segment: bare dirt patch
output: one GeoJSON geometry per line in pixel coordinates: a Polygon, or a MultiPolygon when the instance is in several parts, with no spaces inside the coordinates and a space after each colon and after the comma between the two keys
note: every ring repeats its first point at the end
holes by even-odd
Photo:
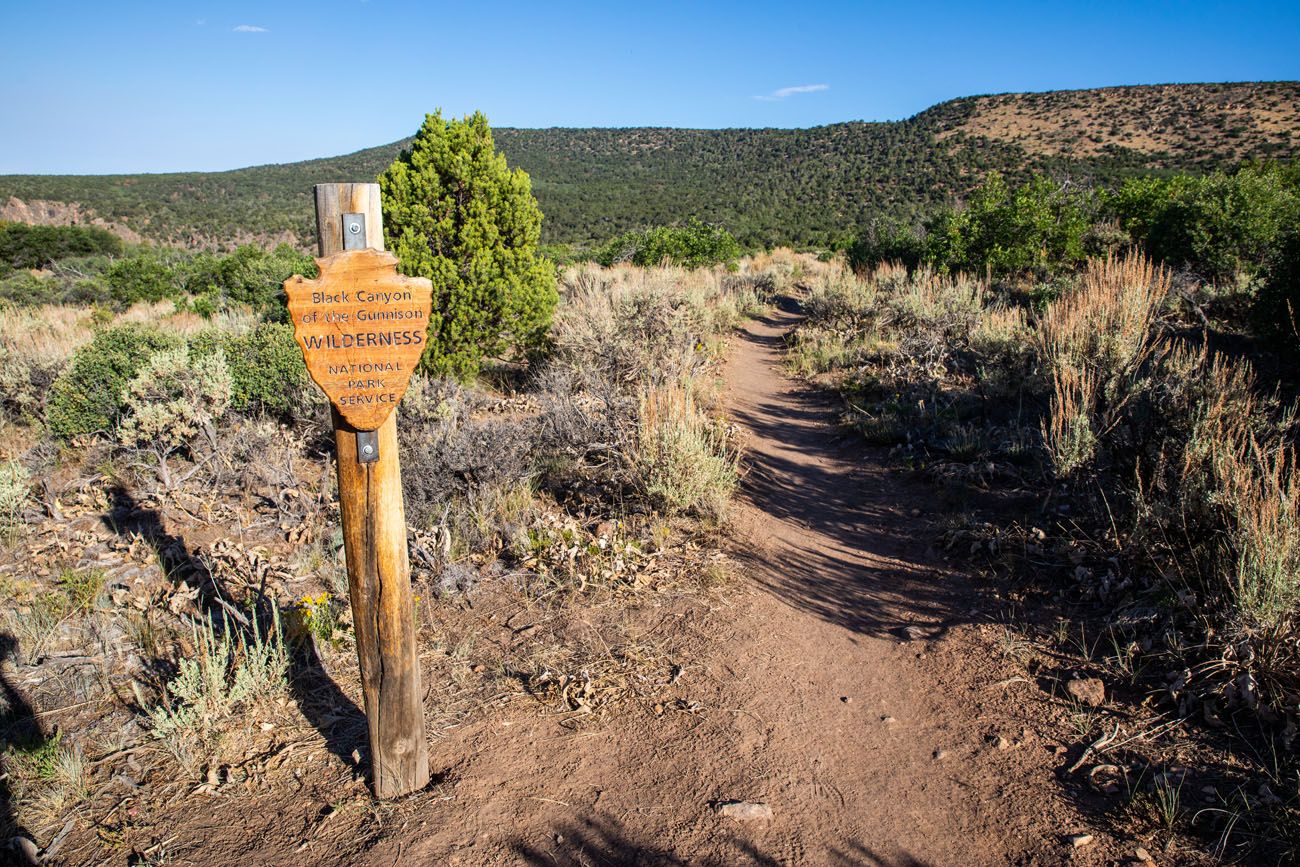
{"type": "Polygon", "coordinates": [[[883,458],[843,439],[834,400],[784,376],[780,342],[796,316],[785,311],[749,325],[736,342],[727,370],[730,413],[747,434],[747,472],[732,552],[740,564],[734,594],[711,609],[663,613],[695,639],[670,694],[588,728],[570,732],[554,717],[519,712],[489,717],[456,731],[434,750],[448,765],[446,799],[377,844],[365,863],[423,862],[465,864],[902,864],[1103,863],[1123,855],[1124,844],[1092,826],[1082,810],[1057,790],[1054,772],[1078,757],[1039,705],[1023,701],[1018,667],[995,650],[1002,632],[985,611],[986,595],[930,548],[935,529],[910,511],[931,501],[927,485],[884,468],[883,458]],[[1069,837],[1086,833],[1093,841],[1077,850],[1069,837]]]}
{"type": "MultiPolygon", "coordinates": [[[[736,334],[725,373],[727,409],[746,441],[745,476],[726,558],[713,553],[708,537],[686,537],[701,556],[677,561],[700,574],[713,567],[734,573],[720,589],[678,574],[651,592],[594,598],[563,613],[492,588],[460,602],[424,601],[440,643],[422,648],[435,780],[428,790],[392,804],[372,800],[356,750],[365,741],[348,653],[295,659],[290,704],[266,709],[237,744],[244,757],[157,785],[166,762],[152,746],[103,757],[113,785],[98,790],[51,863],[285,864],[698,864],[721,865],[1112,863],[1132,856],[1136,844],[1056,781],[1083,758],[1083,743],[1068,734],[1049,683],[1028,678],[1001,625],[998,591],[939,551],[933,486],[889,467],[883,452],[864,447],[839,427],[837,400],[783,374],[783,338],[799,316],[790,302],[736,334]]],[[[119,502],[117,530],[129,558],[133,528],[159,558],[178,535],[166,514],[141,530],[141,505],[119,502]]],[[[192,533],[173,557],[217,544],[192,533]]],[[[88,515],[112,507],[87,500],[88,515]]]]}

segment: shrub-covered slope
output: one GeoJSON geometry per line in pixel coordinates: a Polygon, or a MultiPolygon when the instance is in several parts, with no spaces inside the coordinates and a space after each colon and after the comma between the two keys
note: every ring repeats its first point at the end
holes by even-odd
{"type": "MultiPolygon", "coordinates": [[[[1151,169],[1202,171],[1252,158],[1293,158],[1300,149],[1300,82],[1148,86],[974,97],[945,102],[902,122],[851,122],[806,129],[495,129],[495,139],[512,164],[528,171],[545,215],[544,241],[586,244],[628,231],[695,217],[724,225],[746,245],[780,242],[815,245],[842,238],[876,217],[910,219],[967,192],[992,168],[1016,181],[1037,170],[1103,183],[1151,169]]],[[[310,187],[317,182],[375,178],[409,141],[402,141],[338,157],[224,172],[89,176],[0,176],[0,218],[21,211],[10,200],[76,203],[100,218],[154,239],[190,245],[293,238],[305,247],[312,236],[310,187]]]]}

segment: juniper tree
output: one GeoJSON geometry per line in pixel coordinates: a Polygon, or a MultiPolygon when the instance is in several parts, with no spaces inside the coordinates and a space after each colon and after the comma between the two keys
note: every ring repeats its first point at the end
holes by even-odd
{"type": "Polygon", "coordinates": [[[529,176],[520,169],[509,170],[504,156],[496,150],[487,120],[480,112],[461,120],[444,121],[440,112],[428,115],[412,143],[379,178],[383,197],[385,238],[388,248],[398,256],[402,273],[429,278],[434,283],[428,347],[421,362],[423,370],[464,379],[477,373],[484,358],[527,354],[543,344],[557,298],[555,267],[538,252],[542,214],[532,193],[529,176]]]}

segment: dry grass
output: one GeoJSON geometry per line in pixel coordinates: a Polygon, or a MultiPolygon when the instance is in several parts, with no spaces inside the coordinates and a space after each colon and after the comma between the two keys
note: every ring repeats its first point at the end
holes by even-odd
{"type": "Polygon", "coordinates": [[[60,733],[46,738],[37,736],[29,743],[11,745],[0,757],[13,800],[20,807],[16,819],[30,828],[56,827],[59,820],[83,801],[89,793],[86,760],[78,746],[65,744],[60,733]]]}
{"type": "Polygon", "coordinates": [[[84,308],[49,305],[38,307],[0,307],[0,402],[12,417],[33,418],[39,416],[46,391],[76,350],[88,343],[93,335],[93,315],[84,308]]]}
{"type": "Polygon", "coordinates": [[[1096,375],[1086,368],[1063,367],[1053,371],[1053,389],[1050,411],[1043,423],[1043,436],[1056,476],[1066,479],[1078,470],[1091,464],[1095,457],[1097,444],[1092,412],[1097,400],[1098,386],[1096,375]]]}
{"type": "Polygon", "coordinates": [[[1155,325],[1170,292],[1170,274],[1139,253],[1090,261],[1077,283],[1044,311],[1034,333],[1039,353],[1051,371],[1052,392],[1049,412],[1042,425],[1045,442],[1055,473],[1062,479],[1093,463],[1100,438],[1123,421],[1127,404],[1142,385],[1153,355],[1162,345],[1162,337],[1155,325]]]}
{"type": "Polygon", "coordinates": [[[640,396],[635,449],[627,456],[639,486],[647,498],[673,513],[690,513],[715,520],[723,518],[738,479],[738,455],[729,442],[725,425],[708,417],[698,406],[693,390],[689,385],[668,385],[649,388],[640,396]]]}
{"type": "MultiPolygon", "coordinates": [[[[1206,476],[1203,495],[1207,505],[1221,513],[1227,528],[1222,572],[1247,630],[1264,634],[1290,633],[1300,602],[1300,479],[1297,475],[1297,454],[1293,443],[1273,430],[1261,426],[1258,407],[1246,387],[1251,378],[1248,366],[1231,366],[1217,359],[1204,372],[1211,384],[1209,397],[1199,409],[1184,454],[1182,473],[1187,477],[1206,476]]],[[[1294,671],[1290,679],[1300,680],[1300,671],[1294,671]]]]}
{"type": "Polygon", "coordinates": [[[21,349],[51,361],[66,360],[79,348],[89,342],[93,334],[93,313],[86,308],[57,305],[45,305],[37,307],[0,307],[0,345],[7,350],[21,349]]]}
{"type": "Polygon", "coordinates": [[[744,316],[752,314],[768,301],[777,284],[773,279],[760,279],[761,273],[745,267],[737,276],[720,269],[637,268],[626,264],[604,269],[590,265],[569,269],[562,282],[562,302],[556,313],[551,333],[557,361],[572,368],[605,372],[619,386],[642,381],[662,383],[696,375],[719,357],[724,337],[744,316]]]}
{"type": "Polygon", "coordinates": [[[113,318],[112,325],[118,325],[132,323],[151,324],[178,335],[189,337],[204,331],[213,330],[236,336],[250,332],[256,327],[260,320],[256,313],[243,309],[224,310],[209,318],[203,317],[191,311],[178,309],[175,301],[165,300],[151,303],[143,302],[137,303],[113,318]]]}
{"type": "Polygon", "coordinates": [[[1092,262],[1075,289],[1047,308],[1038,326],[1040,352],[1053,371],[1053,391],[1042,431],[1055,477],[1089,482],[1109,467],[1121,474],[1105,480],[1119,504],[1132,499],[1141,555],[1202,602],[1201,613],[1235,644],[1232,665],[1219,669],[1231,677],[1241,670],[1261,679],[1274,699],[1300,684],[1300,659],[1295,652],[1295,619],[1300,608],[1300,495],[1295,448],[1286,433],[1290,420],[1258,397],[1254,371],[1248,361],[1232,360],[1169,339],[1158,321],[1169,294],[1169,275],[1140,256],[1092,262]]]}
{"type": "MultiPolygon", "coordinates": [[[[1083,501],[1097,499],[1098,534],[1118,545],[1131,539],[1122,568],[1155,572],[1185,600],[1195,600],[1193,630],[1212,624],[1212,643],[1227,649],[1202,687],[1213,691],[1242,673],[1257,678],[1273,701],[1300,688],[1300,659],[1294,651],[1300,602],[1300,492],[1290,418],[1261,396],[1249,362],[1217,356],[1169,338],[1171,275],[1140,254],[1091,261],[1056,300],[1035,316],[1011,294],[967,277],[942,278],[888,264],[860,277],[842,271],[827,273],[808,295],[808,316],[790,350],[793,367],[806,374],[828,373],[848,398],[853,423],[871,442],[894,445],[903,459],[928,463],[941,478],[989,479],[944,465],[989,465],[998,458],[1027,465],[1038,455],[1037,482],[1083,501]]],[[[1109,585],[1101,581],[1088,591],[1103,597],[1109,585]]],[[[1181,616],[1182,608],[1163,611],[1169,617],[1181,616]]]]}
{"type": "Polygon", "coordinates": [[[1004,400],[1022,392],[1030,380],[1032,333],[1023,311],[1008,305],[981,282],[962,275],[940,276],[922,269],[912,272],[897,264],[883,264],[861,277],[841,267],[824,269],[812,286],[805,304],[810,316],[794,335],[788,359],[794,370],[805,375],[829,374],[848,397],[855,426],[874,444],[903,446],[913,452],[942,451],[957,459],[973,459],[988,446],[1018,451],[1025,438],[1020,420],[1005,412],[1004,400]],[[997,429],[985,431],[993,412],[997,429]]]}
{"type": "Polygon", "coordinates": [[[1048,307],[1038,324],[1038,340],[1041,353],[1054,369],[1088,370],[1098,377],[1107,391],[1114,390],[1117,379],[1134,375],[1156,346],[1159,338],[1153,327],[1170,290],[1170,276],[1167,270],[1154,264],[1142,254],[1131,254],[1123,257],[1091,260],[1077,285],[1048,307]]]}
{"type": "Polygon", "coordinates": [[[1235,437],[1225,439],[1216,451],[1214,469],[1218,483],[1224,493],[1224,501],[1234,521],[1233,545],[1236,555],[1235,591],[1241,608],[1260,629],[1274,634],[1296,615],[1300,596],[1300,488],[1294,447],[1286,443],[1264,444],[1238,430],[1235,437]]]}

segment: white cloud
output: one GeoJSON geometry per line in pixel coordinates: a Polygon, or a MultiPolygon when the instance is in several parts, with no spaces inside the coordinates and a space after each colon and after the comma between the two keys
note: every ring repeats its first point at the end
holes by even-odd
{"type": "Polygon", "coordinates": [[[781,88],[765,95],[759,95],[752,97],[756,100],[763,101],[781,101],[792,95],[825,91],[830,89],[829,84],[813,84],[793,86],[781,88]]]}
{"type": "Polygon", "coordinates": [[[233,27],[233,32],[242,33],[262,33],[269,32],[268,28],[255,25],[245,24],[241,24],[233,27]]]}

